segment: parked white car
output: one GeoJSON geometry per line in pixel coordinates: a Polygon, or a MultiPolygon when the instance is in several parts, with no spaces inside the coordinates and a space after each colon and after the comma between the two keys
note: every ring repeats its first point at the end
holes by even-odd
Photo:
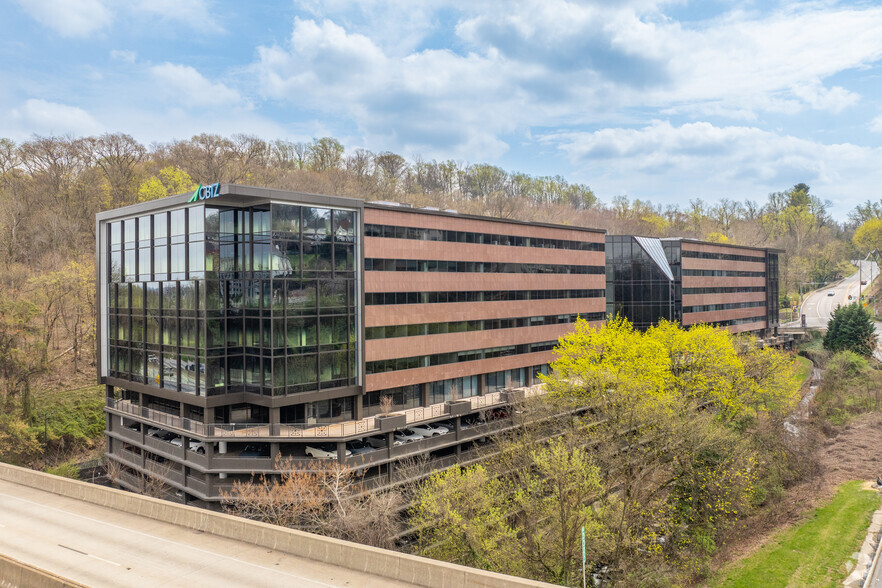
{"type": "Polygon", "coordinates": [[[402,429],[394,432],[394,436],[395,440],[401,441],[406,443],[421,440],[425,438],[423,435],[411,429],[402,429]]]}
{"type": "Polygon", "coordinates": [[[194,451],[200,454],[205,454],[206,451],[203,442],[195,440],[189,440],[189,450],[194,451]]]}
{"type": "Polygon", "coordinates": [[[425,437],[430,437],[449,433],[451,431],[446,427],[433,422],[428,424],[415,425],[411,427],[415,432],[425,437]]]}
{"type": "MultiPolygon", "coordinates": [[[[330,443],[322,443],[320,444],[310,445],[306,446],[305,451],[306,455],[314,458],[329,459],[336,459],[338,454],[336,444],[330,443]]],[[[353,453],[347,449],[345,453],[346,456],[350,456],[353,453]]]]}

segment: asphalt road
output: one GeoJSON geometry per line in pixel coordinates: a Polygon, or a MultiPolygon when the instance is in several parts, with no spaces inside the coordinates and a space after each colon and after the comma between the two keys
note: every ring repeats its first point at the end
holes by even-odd
{"type": "MultiPolygon", "coordinates": [[[[879,268],[875,262],[860,261],[861,270],[852,275],[845,278],[838,283],[810,293],[806,297],[802,305],[801,313],[806,315],[806,323],[808,328],[825,328],[832,315],[833,311],[840,305],[845,305],[849,304],[858,298],[859,287],[861,291],[869,287],[870,282],[879,275],[879,268]],[[868,281],[867,285],[860,286],[861,279],[868,281]],[[850,295],[853,299],[849,300],[850,295]]],[[[789,323],[784,326],[797,326],[799,322],[789,323]]],[[[880,326],[877,322],[877,332],[880,332],[880,326]]]]}
{"type": "Polygon", "coordinates": [[[178,586],[187,588],[233,586],[294,586],[306,588],[406,586],[387,579],[297,557],[236,541],[121,512],[0,480],[0,553],[89,586],[100,587],[178,586]]]}

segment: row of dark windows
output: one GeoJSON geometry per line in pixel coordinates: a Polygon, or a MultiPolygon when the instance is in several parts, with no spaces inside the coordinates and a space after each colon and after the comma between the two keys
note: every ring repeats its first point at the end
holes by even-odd
{"type": "Polygon", "coordinates": [[[744,287],[713,287],[691,288],[682,288],[682,294],[685,295],[720,294],[741,293],[766,292],[765,286],[746,286],[744,287]]]}
{"type": "Polygon", "coordinates": [[[316,351],[320,345],[322,351],[346,349],[349,345],[354,347],[356,322],[354,315],[325,316],[320,317],[258,318],[197,319],[172,317],[115,315],[111,314],[108,321],[108,340],[114,345],[153,349],[178,347],[203,350],[208,349],[211,355],[240,352],[245,348],[249,353],[268,355],[300,354],[316,351]]]}
{"type": "Polygon", "coordinates": [[[322,276],[332,272],[352,276],[355,268],[355,249],[352,243],[317,243],[294,241],[282,241],[270,243],[217,243],[198,241],[187,243],[147,246],[137,249],[128,249],[110,252],[109,282],[162,280],[199,279],[219,275],[232,275],[248,273],[263,273],[277,277],[297,277],[302,273],[305,277],[322,276]]]}
{"type": "Polygon", "coordinates": [[[683,308],[683,313],[692,313],[727,310],[760,307],[766,307],[766,301],[753,301],[749,302],[718,304],[688,306],[683,308]]]}
{"type": "Polygon", "coordinates": [[[720,277],[765,277],[765,272],[740,271],[730,270],[714,270],[692,269],[682,269],[682,275],[685,276],[720,277]]]}
{"type": "Polygon", "coordinates": [[[540,342],[452,352],[375,361],[366,363],[366,374],[372,374],[457,363],[552,350],[558,343],[557,339],[554,341],[540,342]]]}
{"type": "Polygon", "coordinates": [[[575,289],[573,290],[531,290],[493,291],[468,291],[402,292],[391,292],[365,293],[365,305],[427,304],[444,303],[479,302],[490,302],[524,300],[602,298],[606,295],[602,289],[575,289]]]}
{"type": "Polygon", "coordinates": [[[300,206],[280,203],[244,209],[195,206],[157,213],[108,223],[110,251],[128,249],[173,243],[184,243],[188,234],[191,241],[207,240],[222,241],[265,240],[280,237],[286,239],[301,239],[316,241],[329,240],[352,243],[355,239],[356,216],[354,211],[300,206]]]}
{"type": "Polygon", "coordinates": [[[184,353],[179,354],[165,350],[161,353],[148,350],[110,347],[108,373],[112,377],[197,395],[215,395],[243,391],[276,396],[354,385],[356,377],[356,354],[353,349],[274,358],[238,354],[227,357],[200,357],[184,353]]]}
{"type": "Polygon", "coordinates": [[[289,316],[302,316],[353,312],[358,303],[354,280],[335,279],[317,280],[276,279],[274,280],[224,280],[111,283],[108,288],[108,306],[111,312],[141,314],[146,310],[161,311],[165,315],[195,316],[198,310],[200,315],[204,315],[206,310],[212,313],[224,312],[228,315],[257,315],[261,313],[278,317],[285,313],[289,316]]]}
{"type": "Polygon", "coordinates": [[[765,255],[755,256],[702,252],[687,250],[681,250],[681,256],[684,257],[719,260],[738,261],[756,262],[765,263],[765,255]]]}
{"type": "Polygon", "coordinates": [[[589,321],[603,320],[605,316],[603,312],[541,316],[444,322],[372,327],[366,328],[366,340],[466,332],[529,327],[557,324],[565,324],[574,323],[580,317],[589,321]]]}
{"type": "Polygon", "coordinates": [[[734,326],[735,325],[759,322],[765,322],[767,319],[767,315],[763,314],[758,316],[735,319],[710,323],[711,324],[718,327],[734,326]]]}
{"type": "Polygon", "coordinates": [[[492,245],[560,249],[586,251],[604,251],[605,247],[604,243],[578,241],[532,237],[462,231],[366,224],[365,229],[365,237],[374,237],[466,243],[492,245]]]}
{"type": "Polygon", "coordinates": [[[559,264],[514,263],[490,262],[429,260],[411,260],[368,258],[365,261],[365,271],[431,272],[486,273],[546,274],[605,274],[605,266],[594,266],[559,264]]]}

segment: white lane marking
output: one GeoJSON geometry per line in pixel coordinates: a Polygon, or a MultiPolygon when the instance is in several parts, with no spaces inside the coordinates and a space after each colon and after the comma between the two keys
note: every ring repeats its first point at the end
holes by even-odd
{"type": "Polygon", "coordinates": [[[108,560],[92,554],[86,554],[88,557],[107,563],[117,567],[121,567],[121,564],[108,560]]]}
{"type": "MultiPolygon", "coordinates": [[[[118,529],[126,533],[140,535],[155,541],[162,541],[177,546],[190,549],[207,555],[224,559],[254,567],[262,570],[284,575],[328,588],[339,588],[340,584],[329,584],[309,578],[274,569],[250,562],[217,553],[142,532],[89,517],[58,508],[46,505],[4,493],[0,493],[2,496],[30,504],[44,510],[53,510],[75,517],[118,529]]],[[[295,558],[299,557],[279,551],[288,557],[295,558]]],[[[97,504],[93,506],[101,508],[107,508],[97,504]]],[[[217,536],[222,539],[236,540],[217,536]]],[[[351,571],[358,573],[357,569],[351,571]]]]}

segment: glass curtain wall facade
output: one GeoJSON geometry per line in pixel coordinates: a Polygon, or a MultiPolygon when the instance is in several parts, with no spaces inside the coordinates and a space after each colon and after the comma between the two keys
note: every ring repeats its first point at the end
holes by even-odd
{"type": "Polygon", "coordinates": [[[776,328],[779,324],[779,265],[778,254],[773,252],[767,252],[766,260],[767,290],[766,309],[767,307],[767,319],[769,328],[776,328]]]}
{"type": "Polygon", "coordinates": [[[197,205],[107,222],[107,376],[202,397],[243,391],[271,397],[358,384],[358,336],[357,229],[359,220],[355,211],[274,202],[252,207],[197,205]]]}
{"type": "Polygon", "coordinates": [[[679,242],[660,241],[661,246],[674,279],[670,278],[659,265],[636,240],[633,236],[608,236],[606,238],[606,307],[608,316],[621,316],[628,319],[636,328],[644,329],[656,323],[662,318],[675,321],[682,320],[682,299],[680,291],[680,257],[679,242]]]}

